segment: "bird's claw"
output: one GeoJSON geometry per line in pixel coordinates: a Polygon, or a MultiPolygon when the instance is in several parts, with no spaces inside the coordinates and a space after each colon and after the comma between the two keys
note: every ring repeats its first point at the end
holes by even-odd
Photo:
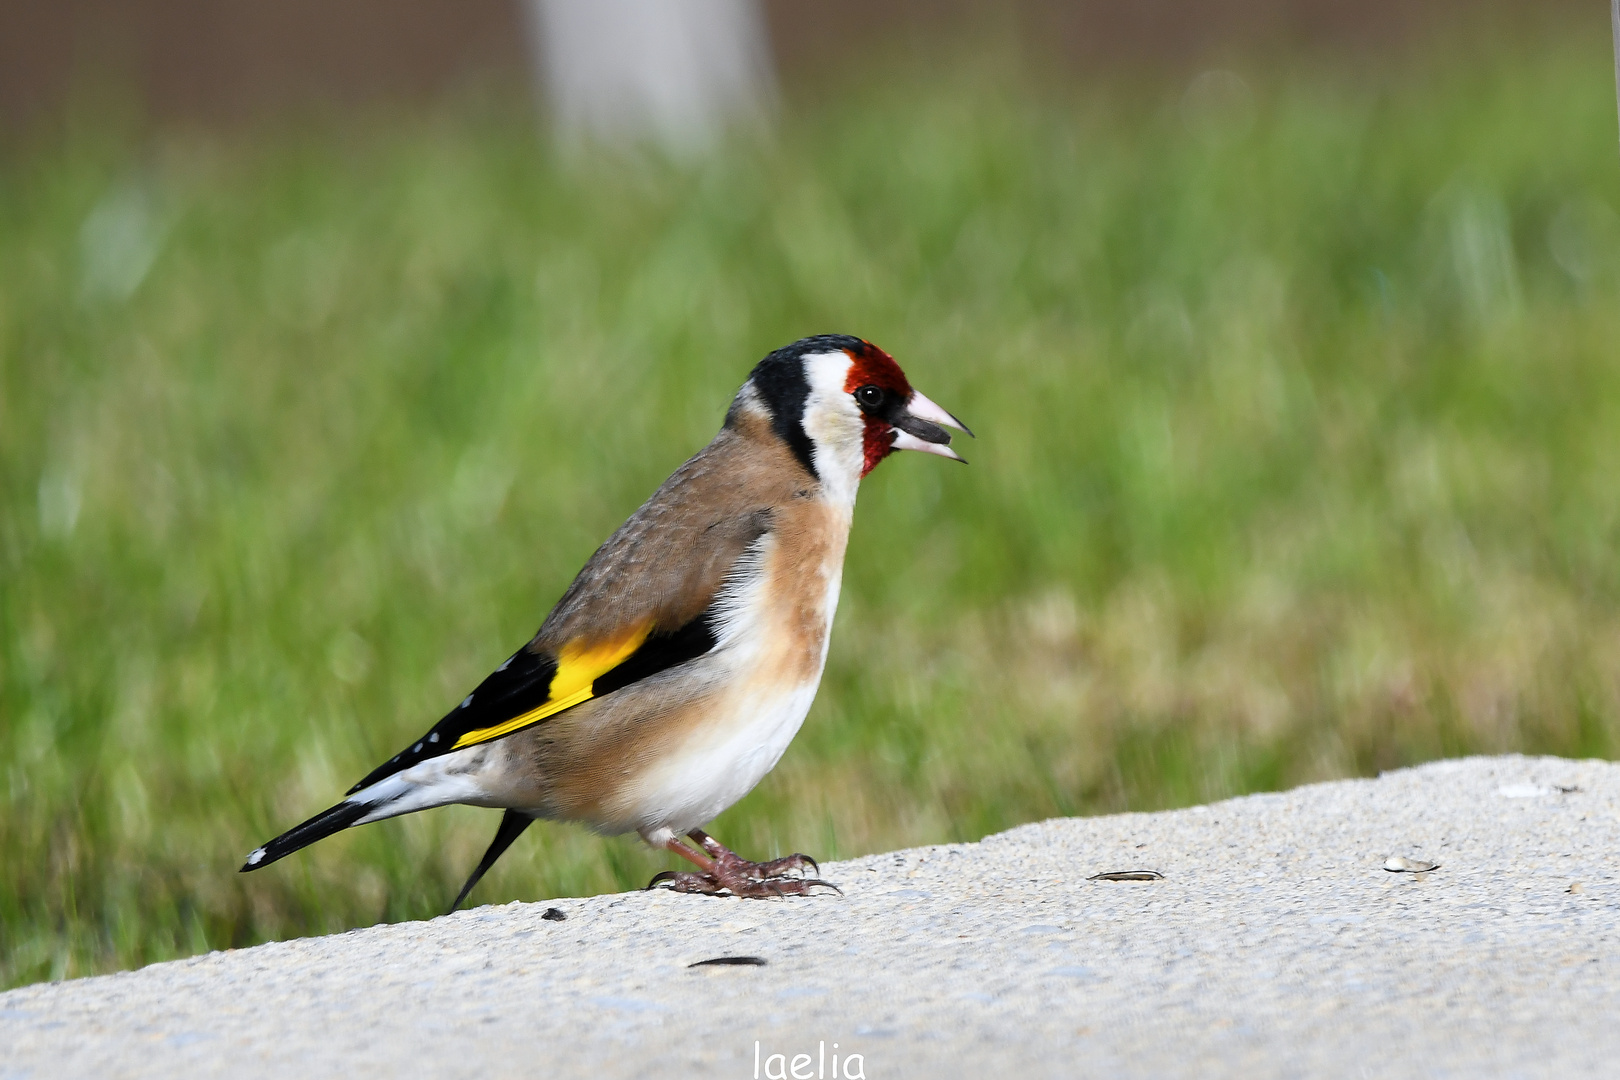
{"type": "Polygon", "coordinates": [[[780,878],[793,871],[803,872],[807,866],[813,872],[819,875],[819,864],[811,857],[798,852],[784,857],[759,863],[748,862],[739,858],[740,868],[751,877],[762,879],[780,878]]]}
{"type": "Polygon", "coordinates": [[[829,882],[815,878],[757,878],[729,873],[713,874],[698,872],[663,871],[653,877],[646,889],[664,888],[676,892],[709,895],[727,894],[743,898],[782,898],[799,895],[808,895],[818,886],[827,888],[840,895],[841,889],[829,882]]]}
{"type": "Polygon", "coordinates": [[[699,859],[677,841],[668,843],[670,850],[699,864],[701,870],[684,872],[666,871],[655,876],[648,887],[663,886],[673,891],[764,898],[809,894],[815,887],[821,886],[843,895],[836,886],[817,877],[806,876],[806,871],[819,874],[819,864],[812,857],[798,853],[763,862],[755,862],[742,858],[701,830],[692,830],[687,835],[702,848],[709,859],[699,859]]]}

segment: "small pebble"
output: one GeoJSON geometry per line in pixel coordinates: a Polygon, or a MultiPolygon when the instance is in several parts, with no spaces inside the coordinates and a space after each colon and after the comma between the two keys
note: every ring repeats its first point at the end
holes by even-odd
{"type": "Polygon", "coordinates": [[[1411,859],[1400,856],[1394,856],[1387,859],[1383,865],[1383,869],[1390,872],[1421,873],[1437,869],[1439,864],[1432,862],[1411,859]]]}
{"type": "Polygon", "coordinates": [[[542,914],[541,919],[548,921],[564,921],[567,917],[565,913],[560,909],[551,906],[542,914]]]}
{"type": "Polygon", "coordinates": [[[1585,891],[1581,882],[1577,881],[1570,884],[1567,892],[1571,894],[1580,894],[1585,891]]]}

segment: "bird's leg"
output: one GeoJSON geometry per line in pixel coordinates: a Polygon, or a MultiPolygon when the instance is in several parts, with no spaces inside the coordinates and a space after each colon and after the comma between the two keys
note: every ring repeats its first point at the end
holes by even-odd
{"type": "Polygon", "coordinates": [[[663,844],[669,850],[692,862],[700,869],[696,872],[662,871],[653,877],[646,888],[650,889],[663,884],[674,891],[715,894],[724,890],[714,861],[695,851],[682,842],[679,837],[672,837],[663,844]]]}
{"type": "Polygon", "coordinates": [[[819,866],[814,858],[798,853],[765,862],[754,862],[744,859],[722,845],[710,835],[698,828],[687,833],[691,840],[699,844],[712,860],[754,880],[763,880],[784,877],[791,872],[797,871],[802,877],[807,869],[819,873],[819,866]]]}

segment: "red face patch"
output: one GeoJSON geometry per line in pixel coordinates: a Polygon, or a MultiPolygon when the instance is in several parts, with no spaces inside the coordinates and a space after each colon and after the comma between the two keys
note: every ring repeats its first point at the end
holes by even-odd
{"type": "Polygon", "coordinates": [[[852,363],[844,388],[845,392],[850,393],[865,385],[875,385],[894,393],[902,400],[908,400],[913,392],[905,375],[898,365],[887,353],[868,342],[862,341],[859,348],[848,350],[852,363]]]}
{"type": "Polygon", "coordinates": [[[868,474],[886,457],[893,452],[893,444],[897,436],[897,430],[890,425],[873,417],[866,417],[863,435],[864,460],[861,475],[862,479],[868,474]]]}
{"type": "MultiPolygon", "coordinates": [[[[909,400],[912,390],[906,377],[898,365],[886,352],[863,340],[859,348],[848,350],[852,362],[844,388],[845,392],[852,394],[862,386],[875,385],[893,393],[902,401],[909,400]]],[[[892,453],[897,431],[893,426],[873,416],[866,416],[863,434],[863,466],[861,476],[865,477],[886,457],[892,453]]]]}

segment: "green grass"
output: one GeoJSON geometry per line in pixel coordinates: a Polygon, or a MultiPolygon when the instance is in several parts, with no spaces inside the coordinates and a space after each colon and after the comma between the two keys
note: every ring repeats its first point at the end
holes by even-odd
{"type": "MultiPolygon", "coordinates": [[[[0,985],[84,974],[215,948],[439,913],[494,830],[494,813],[457,807],[349,832],[254,876],[235,873],[245,851],[318,809],[424,729],[532,631],[587,555],[679,462],[711,437],[736,386],[763,352],[810,332],[853,331],[888,347],[926,393],[976,426],[967,469],[914,454],[884,464],[862,491],[827,675],[811,717],[779,768],[713,830],[756,857],[798,848],[825,857],[977,836],[1047,815],[1152,809],[1482,750],[1612,755],[1620,740],[1620,167],[1606,39],[1588,40],[1437,62],[1375,81],[1248,71],[1248,88],[1206,78],[1187,95],[1150,84],[1047,85],[969,64],[894,73],[789,110],[773,144],[732,147],[702,169],[605,157],[557,161],[521,115],[475,106],[350,128],[290,125],[236,136],[119,139],[90,124],[12,151],[0,165],[0,942],[0,985]]],[[[628,840],[548,824],[530,832],[474,896],[493,902],[637,887],[665,863],[628,840]]]]}

